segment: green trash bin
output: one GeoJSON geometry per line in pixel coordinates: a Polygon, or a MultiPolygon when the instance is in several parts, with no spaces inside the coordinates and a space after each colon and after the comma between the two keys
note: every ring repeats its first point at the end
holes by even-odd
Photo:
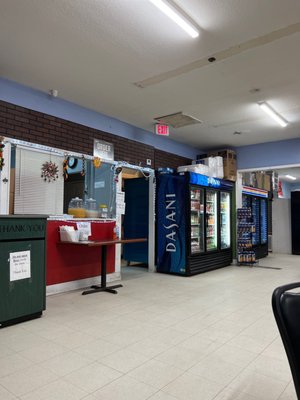
{"type": "Polygon", "coordinates": [[[15,215],[11,216],[0,216],[0,327],[13,324],[19,322],[41,316],[46,307],[45,255],[46,241],[46,232],[47,216],[35,215],[15,215]]]}

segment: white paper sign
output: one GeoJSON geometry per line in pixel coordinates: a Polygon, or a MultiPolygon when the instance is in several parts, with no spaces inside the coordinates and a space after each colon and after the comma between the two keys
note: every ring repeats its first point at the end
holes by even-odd
{"type": "Polygon", "coordinates": [[[116,202],[119,203],[123,203],[125,200],[125,192],[119,191],[116,194],[116,202]]]}
{"type": "Polygon", "coordinates": [[[116,213],[119,214],[125,214],[125,211],[126,203],[122,202],[118,203],[117,202],[116,209],[116,213]]]}
{"type": "Polygon", "coordinates": [[[14,281],[24,279],[30,278],[31,276],[31,258],[30,251],[23,251],[19,252],[16,252],[10,253],[10,281],[14,281]]]}
{"type": "Polygon", "coordinates": [[[91,234],[91,222],[77,222],[77,229],[81,232],[88,236],[92,235],[91,234]]]}
{"type": "Polygon", "coordinates": [[[105,181],[98,181],[94,183],[94,188],[97,189],[101,188],[105,188],[105,181]]]}

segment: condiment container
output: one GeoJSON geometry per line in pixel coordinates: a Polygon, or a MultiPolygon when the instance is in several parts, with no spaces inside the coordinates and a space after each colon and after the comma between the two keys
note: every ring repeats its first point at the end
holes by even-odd
{"type": "Polygon", "coordinates": [[[85,218],[86,214],[86,211],[84,207],[83,200],[78,197],[71,199],[71,201],[69,203],[68,210],[68,214],[72,215],[76,218],[85,218]]]}
{"type": "Polygon", "coordinates": [[[99,205],[100,213],[100,217],[103,218],[108,218],[108,210],[107,205],[103,204],[101,204],[99,205]]]}
{"type": "Polygon", "coordinates": [[[97,218],[99,213],[97,207],[97,203],[95,199],[90,198],[85,201],[86,217],[91,218],[97,218]]]}

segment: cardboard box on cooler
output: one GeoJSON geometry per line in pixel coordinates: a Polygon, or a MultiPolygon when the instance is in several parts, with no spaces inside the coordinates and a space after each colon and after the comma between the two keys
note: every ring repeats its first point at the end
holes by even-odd
{"type": "Polygon", "coordinates": [[[205,162],[203,163],[208,166],[209,170],[209,176],[218,178],[222,179],[224,175],[223,170],[223,161],[222,157],[217,156],[215,157],[208,157],[201,160],[205,162]]]}
{"type": "Polygon", "coordinates": [[[264,180],[264,174],[260,172],[256,172],[255,177],[256,182],[255,183],[255,187],[260,189],[264,189],[264,182],[263,184],[264,180]]]}
{"type": "Polygon", "coordinates": [[[271,176],[269,174],[265,174],[264,177],[264,189],[268,191],[271,191],[271,176]]]}
{"type": "Polygon", "coordinates": [[[185,172],[190,171],[188,172],[193,172],[204,175],[208,175],[209,173],[209,167],[203,164],[195,164],[193,165],[181,166],[177,168],[177,172],[185,172]]]}
{"type": "Polygon", "coordinates": [[[224,178],[232,181],[236,181],[237,174],[236,169],[237,169],[236,162],[236,155],[235,151],[227,149],[223,150],[219,150],[210,152],[208,154],[209,157],[214,157],[219,156],[223,158],[223,162],[224,178]]]}

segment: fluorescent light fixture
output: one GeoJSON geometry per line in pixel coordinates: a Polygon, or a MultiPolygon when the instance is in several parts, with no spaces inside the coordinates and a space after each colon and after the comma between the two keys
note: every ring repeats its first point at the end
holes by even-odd
{"type": "Polygon", "coordinates": [[[266,113],[277,122],[280,126],[285,127],[288,125],[288,122],[271,107],[268,103],[264,102],[259,102],[258,104],[265,113],[266,113]]]}
{"type": "Polygon", "coordinates": [[[297,178],[293,176],[289,175],[285,175],[285,177],[292,180],[296,180],[297,178]]]}
{"type": "Polygon", "coordinates": [[[182,15],[180,13],[177,9],[165,0],[148,0],[152,3],[171,19],[176,23],[193,38],[195,38],[199,36],[199,30],[190,23],[192,22],[189,21],[182,15]]]}

